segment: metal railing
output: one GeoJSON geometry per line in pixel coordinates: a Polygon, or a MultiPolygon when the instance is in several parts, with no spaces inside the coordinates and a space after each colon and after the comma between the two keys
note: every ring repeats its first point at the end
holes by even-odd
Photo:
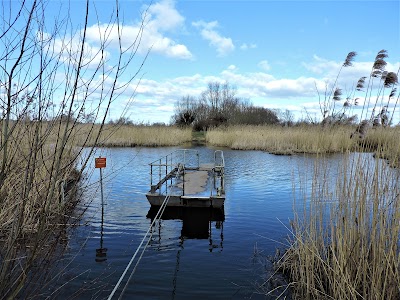
{"type": "Polygon", "coordinates": [[[225,164],[223,152],[222,150],[216,150],[214,153],[214,166],[213,170],[214,188],[217,192],[217,196],[222,196],[220,195],[225,194],[224,181],[224,172],[225,164]]]}
{"type": "Polygon", "coordinates": [[[165,188],[167,188],[167,182],[173,178],[178,172],[182,172],[186,169],[194,170],[199,169],[200,165],[199,156],[199,151],[191,149],[178,149],[167,155],[150,163],[150,176],[151,192],[153,193],[158,189],[161,195],[162,191],[162,187],[165,182],[166,184],[165,188]]]}
{"type": "MultiPolygon", "coordinates": [[[[183,197],[185,194],[185,174],[186,170],[199,170],[200,166],[199,151],[191,149],[180,149],[150,163],[150,183],[151,187],[150,192],[154,193],[158,192],[161,195],[168,190],[168,182],[173,186],[173,179],[175,180],[174,184],[177,183],[178,177],[182,184],[180,193],[183,197]]],[[[223,150],[216,150],[214,153],[214,165],[212,168],[211,196],[220,196],[225,194],[224,181],[224,174],[225,164],[223,150]]]]}

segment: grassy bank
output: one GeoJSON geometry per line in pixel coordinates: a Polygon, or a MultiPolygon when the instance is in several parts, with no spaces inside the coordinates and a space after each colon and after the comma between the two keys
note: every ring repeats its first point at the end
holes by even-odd
{"type": "MultiPolygon", "coordinates": [[[[105,125],[96,144],[101,147],[133,147],[140,146],[151,147],[174,146],[179,145],[192,140],[192,132],[190,128],[181,129],[181,128],[170,126],[145,126],[123,125],[105,125]]],[[[95,145],[95,137],[100,129],[100,125],[83,124],[79,124],[76,128],[77,136],[75,143],[78,145],[83,145],[86,141],[86,145],[91,146],[95,145]]]]}
{"type": "Polygon", "coordinates": [[[324,153],[343,152],[354,149],[356,145],[356,141],[349,138],[350,134],[355,129],[348,127],[337,127],[324,129],[319,126],[291,127],[271,126],[235,126],[233,127],[219,128],[208,131],[206,135],[206,140],[209,145],[228,147],[232,149],[245,150],[263,150],[271,153],[282,154],[305,153],[324,153]]]}
{"type": "Polygon", "coordinates": [[[371,128],[363,140],[349,137],[355,131],[356,127],[352,126],[339,126],[324,128],[320,126],[306,126],[292,127],[270,126],[234,126],[232,127],[223,127],[210,130],[206,132],[206,142],[210,145],[225,147],[241,150],[261,150],[277,154],[314,153],[343,153],[347,151],[375,151],[379,149],[382,156],[395,160],[400,155],[400,141],[398,138],[400,131],[400,127],[388,128],[371,128]]]}

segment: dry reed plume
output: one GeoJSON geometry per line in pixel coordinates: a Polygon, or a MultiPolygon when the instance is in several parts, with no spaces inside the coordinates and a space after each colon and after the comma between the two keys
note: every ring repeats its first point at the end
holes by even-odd
{"type": "Polygon", "coordinates": [[[368,160],[361,154],[345,156],[342,166],[332,173],[326,165],[316,162],[311,191],[304,190],[304,200],[296,203],[295,217],[292,223],[290,246],[276,266],[288,276],[293,287],[294,297],[300,299],[400,299],[400,260],[398,244],[400,229],[399,174],[391,169],[381,160],[368,160]]]}

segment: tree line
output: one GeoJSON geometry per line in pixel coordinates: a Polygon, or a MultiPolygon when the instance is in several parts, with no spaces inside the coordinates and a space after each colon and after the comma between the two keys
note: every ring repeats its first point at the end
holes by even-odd
{"type": "Polygon", "coordinates": [[[206,130],[211,127],[216,127],[222,125],[256,125],[277,124],[281,122],[279,115],[281,115],[293,123],[293,115],[288,111],[282,114],[279,110],[274,110],[254,105],[248,100],[237,97],[237,89],[227,82],[223,83],[216,81],[214,82],[209,82],[207,88],[197,97],[188,95],[184,96],[175,103],[174,114],[170,123],[180,126],[193,126],[193,130],[206,130]]]}

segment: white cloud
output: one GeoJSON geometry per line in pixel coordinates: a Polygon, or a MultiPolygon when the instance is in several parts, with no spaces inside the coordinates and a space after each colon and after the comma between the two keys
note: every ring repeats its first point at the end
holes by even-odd
{"type": "MultiPolygon", "coordinates": [[[[76,67],[79,63],[81,50],[82,46],[82,39],[76,35],[71,37],[65,36],[62,38],[53,38],[52,43],[42,42],[51,39],[50,34],[38,31],[36,35],[37,40],[45,45],[46,45],[46,51],[54,51],[54,54],[57,54],[62,62],[69,65],[70,64],[76,67]]],[[[86,69],[95,69],[104,64],[105,65],[111,55],[107,49],[102,49],[96,45],[88,43],[85,43],[83,49],[83,54],[81,64],[86,69]]]]}
{"type": "Polygon", "coordinates": [[[218,21],[209,22],[199,21],[197,22],[193,22],[192,25],[199,29],[202,37],[209,42],[211,46],[215,47],[219,56],[224,56],[235,49],[234,45],[231,38],[223,37],[215,30],[218,26],[218,21]]]}
{"type": "MultiPolygon", "coordinates": [[[[147,79],[142,80],[137,91],[137,97],[131,109],[133,119],[148,118],[144,121],[159,122],[169,122],[175,102],[184,96],[189,95],[197,97],[207,88],[207,83],[212,81],[227,82],[237,87],[238,97],[252,101],[256,105],[284,110],[288,109],[296,114],[297,119],[304,113],[304,107],[308,113],[317,117],[321,116],[317,90],[324,92],[327,78],[324,73],[337,75],[337,67],[341,68],[339,63],[316,57],[310,65],[310,69],[315,68],[325,70],[318,76],[303,76],[295,78],[278,78],[266,72],[253,72],[243,73],[234,65],[229,65],[216,76],[197,74],[172,78],[159,81],[147,79]],[[320,62],[327,62],[332,69],[324,66],[320,62]]],[[[346,78],[354,79],[354,75],[345,73],[351,71],[370,71],[371,63],[367,62],[355,64],[353,68],[345,68],[342,74],[346,78]]],[[[360,97],[359,106],[363,104],[363,92],[355,97],[360,97]]],[[[388,69],[398,67],[398,63],[386,65],[388,69]]],[[[360,114],[359,108],[355,108],[354,113],[360,114]]],[[[344,95],[344,99],[347,90],[343,89],[344,95]]],[[[136,85],[132,82],[132,89],[136,85]]],[[[329,79],[334,81],[335,77],[329,79]]]]}
{"type": "Polygon", "coordinates": [[[265,71],[269,71],[270,70],[270,66],[267,60],[262,60],[264,61],[260,61],[258,64],[259,67],[265,71]]]}
{"type": "Polygon", "coordinates": [[[166,32],[177,29],[177,28],[181,27],[184,23],[185,18],[176,10],[175,5],[175,1],[169,0],[164,0],[150,6],[148,13],[148,24],[145,26],[153,27],[157,29],[157,31],[162,31],[166,32]]]}
{"type": "Polygon", "coordinates": [[[331,75],[333,71],[336,75],[342,64],[335,61],[330,61],[326,59],[320,57],[316,55],[313,56],[313,61],[310,63],[304,63],[303,61],[302,65],[308,70],[316,74],[326,74],[329,72],[331,75]]]}
{"type": "Polygon", "coordinates": [[[89,42],[99,45],[106,40],[109,45],[117,49],[119,48],[118,41],[119,41],[118,30],[120,30],[123,50],[130,48],[137,49],[140,54],[146,54],[151,47],[151,53],[157,53],[168,57],[182,59],[192,59],[193,55],[184,44],[181,44],[166,35],[181,30],[184,26],[185,18],[176,10],[174,1],[164,0],[150,6],[146,15],[142,15],[144,27],[141,20],[134,24],[126,25],[119,29],[115,24],[105,24],[89,26],[87,30],[87,37],[89,42]]]}
{"type": "MultiPolygon", "coordinates": [[[[302,65],[314,75],[316,75],[328,84],[328,86],[332,86],[337,78],[337,86],[345,91],[349,91],[353,89],[360,78],[366,76],[368,79],[372,70],[373,62],[369,61],[353,61],[352,66],[346,67],[342,67],[343,62],[339,62],[325,59],[315,55],[313,57],[313,61],[306,63],[303,62],[302,65]]],[[[399,68],[399,63],[392,64],[388,62],[386,66],[385,70],[389,72],[396,72],[399,68]]],[[[375,85],[379,83],[379,80],[374,80],[375,85]]],[[[324,91],[326,87],[322,87],[319,91],[324,91]]]]}
{"type": "MultiPolygon", "coordinates": [[[[271,75],[263,72],[239,74],[235,65],[230,65],[217,76],[211,76],[196,74],[189,76],[184,76],[158,81],[147,79],[142,79],[139,86],[136,91],[136,98],[130,110],[132,120],[136,121],[165,122],[169,122],[171,115],[172,115],[175,102],[184,96],[189,95],[197,97],[207,88],[207,83],[214,81],[227,82],[237,87],[238,97],[251,100],[257,105],[261,105],[272,108],[279,108],[286,109],[282,99],[289,99],[297,111],[301,111],[303,106],[300,99],[316,99],[315,82],[319,85],[323,85],[323,82],[314,78],[278,79],[271,75]]],[[[127,89],[126,94],[132,93],[137,83],[131,83],[131,87],[127,89]]],[[[114,109],[115,119],[118,115],[118,110],[114,109]]]]}
{"type": "Polygon", "coordinates": [[[258,48],[257,47],[257,45],[252,43],[252,44],[243,43],[240,47],[241,50],[245,50],[258,48]]]}

